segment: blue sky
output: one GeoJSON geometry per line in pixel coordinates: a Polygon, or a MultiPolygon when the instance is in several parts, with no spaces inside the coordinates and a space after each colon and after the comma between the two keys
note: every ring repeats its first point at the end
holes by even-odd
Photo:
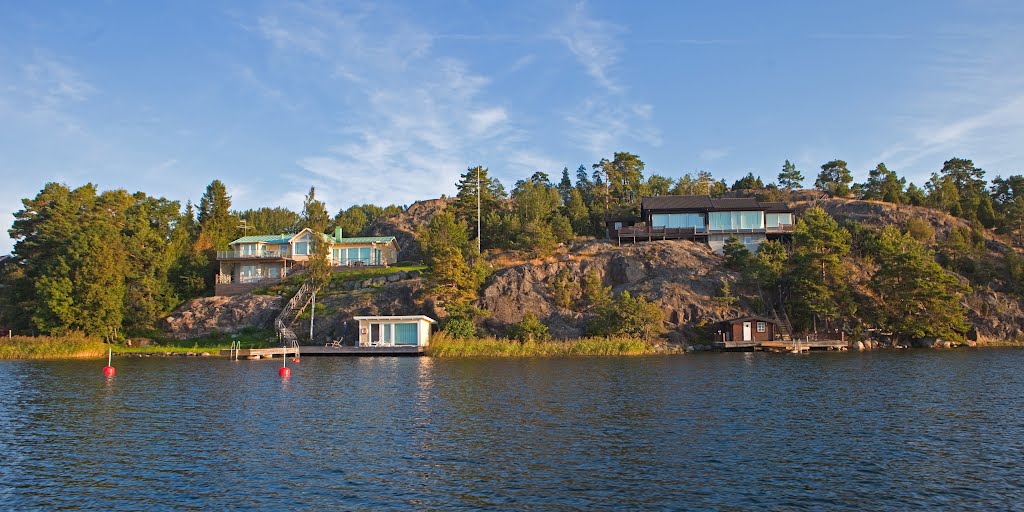
{"type": "Polygon", "coordinates": [[[650,172],[676,177],[702,169],[731,181],[751,171],[773,181],[786,158],[796,163],[810,183],[822,162],[844,158],[860,181],[879,161],[920,183],[952,156],[971,158],[991,176],[1024,173],[1024,3],[1008,2],[697,2],[416,1],[412,2],[7,2],[0,17],[0,205],[0,255],[12,249],[6,231],[22,198],[34,196],[46,182],[87,183],[195,202],[213,178],[226,182],[235,207],[284,206],[297,209],[312,184],[333,213],[354,203],[401,204],[454,192],[456,177],[469,166],[484,165],[508,185],[539,170],[553,175],[625,150],[640,155],[650,172]]]}

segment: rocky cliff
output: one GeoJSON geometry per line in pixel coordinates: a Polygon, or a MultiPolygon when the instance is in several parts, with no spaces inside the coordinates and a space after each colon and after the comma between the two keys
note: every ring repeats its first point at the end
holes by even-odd
{"type": "Polygon", "coordinates": [[[399,261],[420,261],[422,256],[415,238],[416,230],[421,226],[425,226],[436,214],[444,209],[450,201],[446,199],[430,199],[416,202],[400,214],[392,217],[377,220],[368,226],[366,231],[369,235],[378,236],[395,236],[400,249],[399,254],[399,261]]]}
{"type": "Polygon", "coordinates": [[[248,328],[272,329],[274,320],[280,312],[287,299],[281,297],[245,294],[231,297],[219,296],[193,299],[180,307],[162,321],[161,328],[171,336],[178,339],[187,339],[206,335],[212,332],[229,333],[248,328]]]}

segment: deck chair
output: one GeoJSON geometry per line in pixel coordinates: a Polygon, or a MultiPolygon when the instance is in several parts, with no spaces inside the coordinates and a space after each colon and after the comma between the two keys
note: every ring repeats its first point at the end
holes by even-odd
{"type": "Polygon", "coordinates": [[[327,347],[334,348],[341,348],[341,340],[331,340],[333,341],[329,341],[323,346],[327,347]]]}

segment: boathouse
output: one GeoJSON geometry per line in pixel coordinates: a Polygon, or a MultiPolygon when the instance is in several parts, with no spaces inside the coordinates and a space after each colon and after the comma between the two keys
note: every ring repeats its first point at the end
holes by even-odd
{"type": "Polygon", "coordinates": [[[359,323],[358,346],[363,347],[396,346],[415,346],[424,347],[428,345],[431,336],[432,326],[438,324],[436,320],[424,315],[409,315],[407,316],[357,316],[353,318],[359,323]]]}
{"type": "Polygon", "coordinates": [[[721,333],[724,339],[718,341],[729,342],[746,342],[757,343],[776,340],[776,334],[779,330],[776,321],[770,318],[758,316],[747,316],[721,322],[723,327],[721,333]]]}

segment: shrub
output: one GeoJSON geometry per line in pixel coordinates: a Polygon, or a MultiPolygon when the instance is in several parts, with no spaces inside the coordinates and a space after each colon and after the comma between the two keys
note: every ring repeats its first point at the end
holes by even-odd
{"type": "Polygon", "coordinates": [[[455,339],[464,339],[471,338],[476,336],[476,328],[471,320],[464,318],[452,318],[446,322],[443,331],[448,337],[455,339]]]}
{"type": "Polygon", "coordinates": [[[551,336],[546,325],[539,320],[533,312],[527,312],[522,321],[512,327],[509,332],[509,337],[521,342],[549,340],[551,336]]]}

